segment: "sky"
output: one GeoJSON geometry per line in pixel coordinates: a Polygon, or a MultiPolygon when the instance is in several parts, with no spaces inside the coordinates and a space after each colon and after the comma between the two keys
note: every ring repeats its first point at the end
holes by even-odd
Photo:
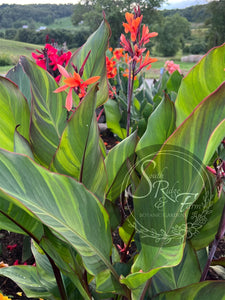
{"type": "MultiPolygon", "coordinates": [[[[75,4],[79,2],[79,0],[61,0],[23,0],[19,1],[15,0],[0,0],[0,5],[4,3],[5,4],[36,4],[34,3],[43,4],[49,3],[52,4],[62,4],[71,3],[75,4]]],[[[168,3],[178,3],[182,1],[183,0],[169,0],[168,3]]]]}

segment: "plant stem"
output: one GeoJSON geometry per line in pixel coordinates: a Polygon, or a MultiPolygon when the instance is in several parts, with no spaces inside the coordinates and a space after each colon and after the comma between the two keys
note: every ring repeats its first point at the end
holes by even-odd
{"type": "Polygon", "coordinates": [[[131,111],[131,107],[133,92],[134,75],[135,63],[136,65],[135,61],[132,61],[129,65],[129,69],[128,84],[127,101],[127,137],[129,136],[130,126],[131,111]]]}
{"type": "Polygon", "coordinates": [[[60,294],[62,300],[67,300],[67,297],[63,282],[60,271],[56,265],[55,264],[53,259],[45,252],[46,255],[52,267],[56,280],[57,284],[60,294]]]}
{"type": "Polygon", "coordinates": [[[212,244],[209,255],[207,262],[201,277],[200,282],[205,280],[210,266],[214,256],[216,250],[219,242],[222,238],[224,236],[225,230],[225,206],[224,206],[220,222],[219,226],[218,231],[212,244]]]}

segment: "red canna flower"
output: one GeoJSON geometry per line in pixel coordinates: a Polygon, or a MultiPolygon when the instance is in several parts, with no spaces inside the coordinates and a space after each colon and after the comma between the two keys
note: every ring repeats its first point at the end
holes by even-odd
{"type": "Polygon", "coordinates": [[[80,75],[76,72],[72,75],[67,72],[62,66],[58,65],[59,72],[65,77],[67,78],[62,81],[66,84],[56,89],[54,92],[57,93],[61,92],[69,88],[69,91],[66,99],[66,103],[65,106],[68,112],[72,110],[73,101],[72,96],[73,89],[79,97],[81,100],[86,94],[86,88],[91,84],[99,80],[100,76],[91,77],[85,81],[84,82],[80,75]]]}
{"type": "Polygon", "coordinates": [[[137,35],[139,31],[141,22],[142,20],[142,16],[135,18],[135,16],[131,13],[126,12],[125,17],[127,21],[127,23],[123,23],[123,25],[125,29],[125,33],[131,32],[131,41],[134,42],[136,41],[137,35]]]}
{"type": "Polygon", "coordinates": [[[133,52],[133,51],[130,41],[127,41],[124,35],[125,34],[121,34],[120,41],[120,43],[126,52],[127,51],[131,56],[133,52]]]}
{"type": "Polygon", "coordinates": [[[32,56],[35,60],[37,65],[46,70],[55,78],[56,82],[59,82],[61,76],[58,70],[58,65],[66,66],[68,63],[70,59],[72,54],[70,51],[63,53],[63,51],[60,51],[52,46],[51,44],[46,44],[44,49],[42,51],[36,50],[39,54],[35,54],[33,51],[32,56]]]}
{"type": "Polygon", "coordinates": [[[113,56],[110,60],[106,55],[106,62],[107,74],[107,78],[114,78],[116,76],[117,72],[117,68],[115,67],[116,63],[117,62],[113,61],[113,56]]]}

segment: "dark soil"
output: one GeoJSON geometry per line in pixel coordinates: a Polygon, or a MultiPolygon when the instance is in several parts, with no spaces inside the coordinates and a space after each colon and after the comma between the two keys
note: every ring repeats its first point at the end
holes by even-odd
{"type": "MultiPolygon", "coordinates": [[[[28,263],[26,264],[31,265],[34,263],[34,259],[32,257],[30,258],[25,262],[22,261],[22,250],[23,246],[24,236],[19,234],[13,233],[7,231],[1,230],[0,233],[0,262],[2,262],[9,265],[10,266],[14,264],[14,263],[21,264],[28,263]],[[16,244],[16,247],[11,249],[10,250],[8,246],[15,246],[16,244]]],[[[6,295],[11,298],[17,300],[24,300],[26,299],[35,300],[35,298],[27,298],[21,289],[11,280],[7,278],[0,276],[0,291],[5,295],[6,295]],[[21,292],[22,292],[22,296],[20,296],[16,293],[21,292]]]]}

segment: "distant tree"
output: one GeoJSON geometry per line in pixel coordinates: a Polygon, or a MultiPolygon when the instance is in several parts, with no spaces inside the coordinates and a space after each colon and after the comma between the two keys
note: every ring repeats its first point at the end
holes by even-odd
{"type": "Polygon", "coordinates": [[[208,24],[210,24],[210,27],[209,32],[207,37],[208,47],[209,48],[220,45],[225,42],[225,2],[224,0],[220,0],[218,1],[214,1],[209,4],[208,8],[211,13],[211,17],[208,21],[208,24]]]}
{"type": "Polygon", "coordinates": [[[153,24],[153,23],[156,18],[157,12],[155,8],[159,7],[166,0],[143,0],[136,2],[132,0],[110,0],[112,1],[104,0],[94,0],[90,1],[88,0],[84,0],[75,6],[75,9],[72,18],[72,23],[77,26],[82,20],[86,26],[87,24],[91,31],[95,31],[100,24],[102,20],[102,12],[104,11],[106,15],[106,18],[110,25],[112,31],[112,35],[110,41],[110,45],[114,47],[119,45],[119,41],[120,35],[123,30],[122,22],[126,20],[124,18],[125,12],[133,12],[133,7],[138,4],[140,6],[141,12],[143,16],[143,22],[149,25],[153,24]]]}
{"type": "Polygon", "coordinates": [[[164,18],[162,22],[156,29],[158,33],[157,41],[157,45],[156,49],[165,56],[174,56],[177,52],[184,44],[184,39],[185,39],[190,36],[191,32],[190,31],[190,24],[185,17],[181,17],[178,13],[173,16],[164,18]]]}

